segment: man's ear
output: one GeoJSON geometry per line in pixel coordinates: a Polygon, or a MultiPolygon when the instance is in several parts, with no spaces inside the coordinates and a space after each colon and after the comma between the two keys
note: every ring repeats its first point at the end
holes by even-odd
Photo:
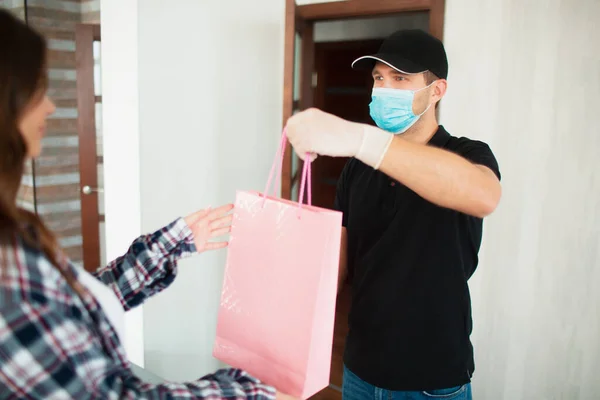
{"type": "Polygon", "coordinates": [[[433,96],[432,100],[437,103],[438,102],[445,96],[447,88],[447,80],[443,79],[438,79],[440,80],[435,81],[433,85],[432,98],[433,96]]]}

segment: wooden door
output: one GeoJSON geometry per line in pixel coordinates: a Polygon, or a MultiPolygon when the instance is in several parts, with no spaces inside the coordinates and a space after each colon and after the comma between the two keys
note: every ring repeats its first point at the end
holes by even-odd
{"type": "MultiPolygon", "coordinates": [[[[316,82],[314,97],[314,106],[322,110],[351,121],[363,123],[374,124],[370,116],[369,107],[373,83],[372,75],[367,71],[356,71],[351,68],[352,61],[363,55],[376,53],[382,40],[362,40],[346,42],[319,43],[315,44],[315,60],[316,82]]],[[[339,295],[337,301],[331,367],[330,387],[316,396],[314,400],[333,400],[340,399],[343,373],[343,357],[348,329],[348,314],[350,307],[350,287],[346,284],[339,295]]],[[[333,208],[337,181],[348,158],[318,157],[312,165],[312,174],[313,204],[320,207],[333,208]]]]}
{"type": "MultiPolygon", "coordinates": [[[[314,23],[318,21],[377,16],[407,12],[424,11],[429,12],[429,33],[443,40],[444,0],[349,0],[297,6],[294,0],[286,0],[283,119],[283,125],[294,112],[308,108],[314,105],[341,117],[359,122],[372,123],[368,111],[372,81],[370,74],[347,75],[353,73],[349,66],[355,57],[376,51],[377,42],[349,43],[338,43],[329,47],[314,44],[314,23]],[[334,76],[330,79],[323,75],[336,66],[338,62],[345,65],[337,71],[347,71],[345,76],[334,76]],[[336,104],[335,98],[341,96],[355,97],[347,109],[336,104]],[[327,52],[336,53],[341,59],[329,58],[327,52]],[[318,64],[323,56],[328,65],[318,64]]],[[[330,386],[315,396],[312,400],[333,400],[341,399],[342,372],[343,362],[342,358],[347,330],[347,317],[350,306],[350,292],[347,288],[339,295],[337,303],[330,386]]],[[[321,157],[313,165],[313,204],[328,208],[333,205],[336,181],[346,160],[321,157]]],[[[282,171],[282,197],[296,200],[301,165],[288,144],[282,171]]]]}
{"type": "Polygon", "coordinates": [[[103,245],[103,225],[104,221],[103,208],[102,172],[103,168],[100,116],[102,101],[100,79],[100,26],[96,24],[81,24],[76,27],[76,59],[79,149],[80,190],[84,269],[94,271],[105,263],[103,245]]]}
{"type": "MultiPolygon", "coordinates": [[[[371,75],[368,71],[356,71],[351,68],[352,62],[359,57],[377,52],[382,40],[360,40],[358,41],[317,43],[315,47],[315,57],[316,85],[314,97],[314,106],[322,110],[348,120],[361,123],[374,124],[370,116],[369,107],[373,82],[371,75]]],[[[325,208],[333,208],[337,181],[348,158],[318,157],[312,165],[312,179],[313,205],[325,208]]]]}

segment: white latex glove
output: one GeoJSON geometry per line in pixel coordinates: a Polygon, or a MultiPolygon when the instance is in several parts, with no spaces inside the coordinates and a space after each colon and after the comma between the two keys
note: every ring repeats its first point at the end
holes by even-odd
{"type": "Polygon", "coordinates": [[[336,157],[354,157],[377,170],[392,140],[393,135],[376,127],[347,121],[317,109],[312,108],[296,114],[287,121],[287,136],[295,151],[302,160],[308,153],[336,157]]]}

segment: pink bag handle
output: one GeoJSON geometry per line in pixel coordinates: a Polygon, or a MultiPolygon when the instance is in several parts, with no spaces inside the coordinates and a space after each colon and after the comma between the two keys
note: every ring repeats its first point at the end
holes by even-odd
{"type": "MultiPolygon", "coordinates": [[[[277,181],[281,182],[282,168],[283,161],[287,142],[287,137],[285,129],[284,129],[276,155],[272,165],[266,185],[265,189],[263,193],[265,198],[268,194],[269,189],[271,185],[276,171],[277,173],[277,181]]],[[[274,189],[273,194],[275,197],[276,193],[274,189]]]]}
{"type": "MultiPolygon", "coordinates": [[[[287,143],[287,136],[286,131],[284,128],[281,138],[280,144],[271,168],[265,189],[263,193],[263,206],[274,178],[276,175],[277,181],[281,182],[283,162],[287,143]]],[[[308,152],[305,158],[301,180],[301,184],[299,202],[299,209],[301,209],[304,198],[304,190],[306,186],[308,197],[308,205],[312,205],[311,165],[311,160],[308,152]],[[307,181],[309,185],[306,185],[307,181]]],[[[275,189],[274,191],[273,195],[275,195],[275,189]]],[[[274,190],[276,186],[274,185],[274,190]]]]}
{"type": "Polygon", "coordinates": [[[301,182],[299,200],[299,204],[302,205],[304,198],[304,190],[307,183],[308,183],[307,188],[307,198],[308,202],[307,203],[310,207],[312,204],[312,196],[311,173],[311,162],[310,155],[311,154],[307,153],[304,162],[302,175],[301,182]]]}

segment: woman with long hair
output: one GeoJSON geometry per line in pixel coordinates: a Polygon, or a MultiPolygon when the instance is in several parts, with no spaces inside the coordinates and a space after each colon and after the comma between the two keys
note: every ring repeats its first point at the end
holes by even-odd
{"type": "Polygon", "coordinates": [[[47,118],[56,108],[47,96],[46,45],[43,37],[7,12],[0,10],[0,134],[0,399],[84,399],[88,398],[115,399],[174,399],[187,398],[236,399],[274,399],[277,391],[239,370],[225,369],[193,382],[153,384],[142,381],[133,374],[123,347],[123,312],[139,305],[171,284],[176,276],[178,259],[200,252],[225,247],[227,242],[214,243],[209,241],[228,232],[231,224],[231,204],[212,210],[203,210],[175,221],[157,232],[136,239],[126,254],[92,275],[74,267],[59,248],[56,238],[37,215],[17,206],[17,196],[26,160],[39,156],[47,118]]]}

